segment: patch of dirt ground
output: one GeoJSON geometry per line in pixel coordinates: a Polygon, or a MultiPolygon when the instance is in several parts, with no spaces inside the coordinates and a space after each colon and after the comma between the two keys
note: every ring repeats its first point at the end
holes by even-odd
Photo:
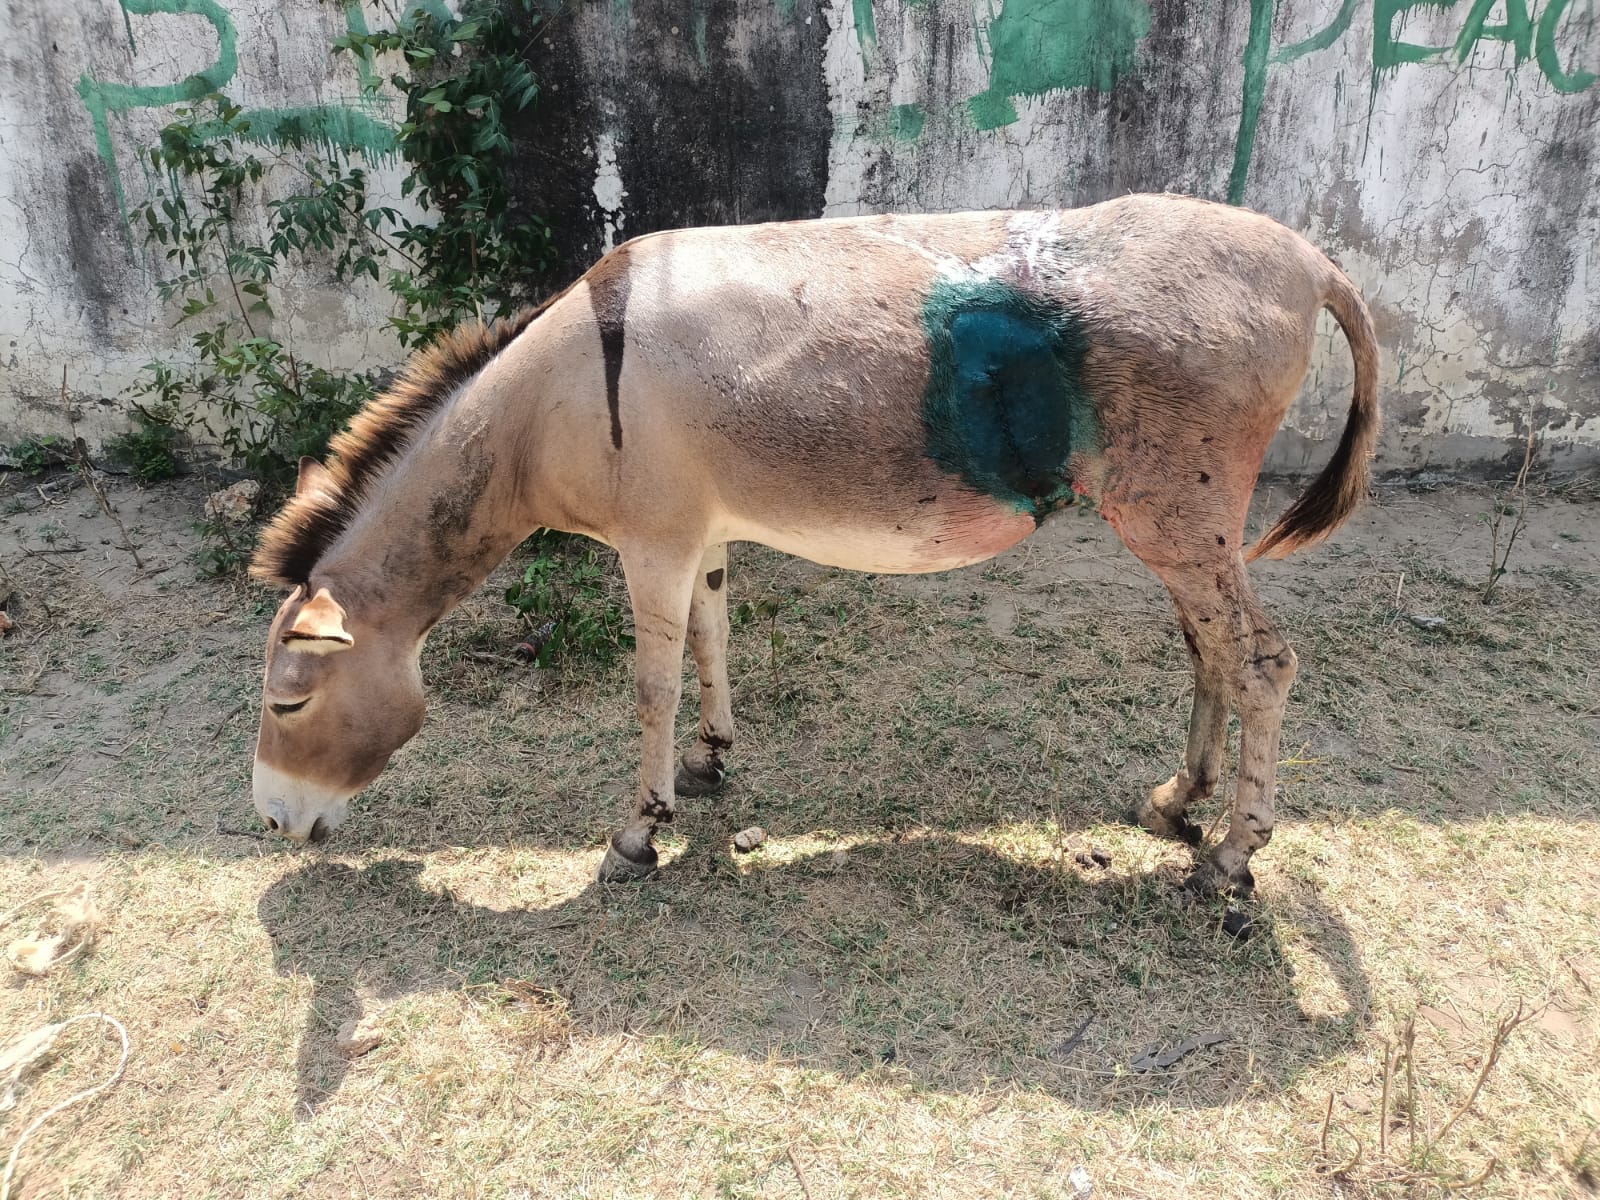
{"type": "MultiPolygon", "coordinates": [[[[278,598],[248,582],[200,579],[192,562],[203,488],[108,486],[130,544],[82,487],[13,476],[0,485],[0,600],[15,629],[0,642],[0,911],[79,878],[90,880],[105,923],[94,947],[43,978],[10,973],[0,994],[0,1041],[85,1011],[124,1021],[132,1052],[119,1085],[45,1125],[20,1152],[15,1196],[1074,1196],[1129,1197],[1584,1196],[1600,1178],[1600,505],[1576,494],[1542,496],[1488,605],[1490,492],[1387,489],[1327,546],[1254,571],[1302,666],[1286,719],[1276,839],[1257,858],[1249,938],[1225,933],[1226,906],[1182,896],[1189,852],[1122,823],[1130,803],[1180,762],[1190,691],[1187,657],[1161,589],[1092,514],[1067,513],[996,562],[932,578],[854,576],[741,546],[732,557],[736,745],[724,794],[685,804],[652,882],[603,890],[591,878],[631,790],[637,740],[629,665],[531,670],[508,653],[522,632],[499,597],[515,561],[439,628],[423,658],[433,700],[428,723],[323,848],[298,848],[261,834],[247,795],[262,641],[278,598]],[[728,838],[755,823],[772,835],[754,854],[733,856],[728,838]],[[337,1044],[352,1022],[382,1038],[363,1055],[337,1044]],[[1529,1020],[1493,1041],[1518,1006],[1529,1020]]],[[[0,1118],[0,1155],[51,1105],[111,1071],[116,1040],[85,1022],[71,1027],[0,1118]]],[[[42,905],[9,919],[2,941],[33,933],[42,905]]],[[[1257,497],[1263,517],[1289,502],[1281,486],[1257,497]]]]}

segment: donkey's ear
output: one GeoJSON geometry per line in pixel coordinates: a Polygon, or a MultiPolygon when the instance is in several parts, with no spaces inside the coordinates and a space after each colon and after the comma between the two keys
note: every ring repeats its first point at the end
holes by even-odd
{"type": "Polygon", "coordinates": [[[316,459],[310,456],[302,456],[299,461],[297,482],[295,492],[298,497],[313,492],[333,492],[335,487],[331,473],[316,459]]]}
{"type": "Polygon", "coordinates": [[[284,643],[299,643],[293,648],[318,653],[328,653],[354,645],[354,639],[344,626],[345,611],[332,597],[328,589],[324,587],[302,605],[292,622],[282,633],[284,643]]]}

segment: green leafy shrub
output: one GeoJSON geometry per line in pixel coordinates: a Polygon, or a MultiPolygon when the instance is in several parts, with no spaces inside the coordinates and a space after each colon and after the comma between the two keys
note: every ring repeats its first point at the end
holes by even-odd
{"type": "Polygon", "coordinates": [[[68,443],[63,439],[50,434],[43,437],[25,439],[8,448],[5,457],[16,465],[17,469],[29,474],[39,474],[51,467],[70,461],[68,443]]]}
{"type": "Polygon", "coordinates": [[[506,316],[528,297],[549,257],[550,229],[537,219],[513,219],[503,162],[511,147],[505,118],[529,105],[538,93],[507,8],[493,0],[468,0],[459,18],[414,8],[389,29],[338,38],[332,52],[398,57],[401,70],[362,72],[366,88],[399,91],[407,111],[396,142],[409,171],[401,190],[423,210],[420,219],[371,201],[366,171],[345,152],[292,143],[295,156],[252,144],[249,116],[228,97],[217,93],[177,113],[145,155],[153,183],[149,198],[130,213],[134,225],[167,266],[159,294],[179,309],[179,323],[194,327],[190,361],[149,363],[133,394],[145,408],[170,415],[174,430],[205,432],[231,461],[280,491],[291,483],[301,454],[323,455],[329,439],[379,390],[376,373],[333,369],[306,360],[271,334],[278,282],[290,269],[317,268],[342,281],[364,276],[384,284],[395,300],[390,323],[402,346],[418,346],[466,318],[506,316]],[[256,240],[246,235],[240,204],[266,181],[269,166],[298,179],[298,190],[268,202],[266,226],[256,240]]]}
{"type": "Polygon", "coordinates": [[[626,621],[620,606],[607,598],[608,577],[593,541],[543,530],[524,544],[534,555],[524,568],[521,578],[506,589],[505,600],[523,617],[531,632],[526,642],[537,665],[548,666],[571,656],[610,665],[621,651],[634,647],[634,637],[626,632],[626,621]]]}
{"type": "Polygon", "coordinates": [[[113,463],[126,469],[130,476],[142,483],[156,482],[177,476],[180,471],[178,452],[181,434],[169,418],[158,412],[152,412],[141,408],[136,410],[134,428],[127,433],[108,439],[105,444],[106,457],[113,463]]]}

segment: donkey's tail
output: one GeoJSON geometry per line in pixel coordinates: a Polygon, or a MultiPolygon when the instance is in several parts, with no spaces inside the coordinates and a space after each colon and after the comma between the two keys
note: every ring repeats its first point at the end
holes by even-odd
{"type": "Polygon", "coordinates": [[[1377,394],[1379,352],[1370,313],[1355,286],[1332,264],[1324,302],[1345,333],[1354,361],[1354,391],[1346,427],[1330,461],[1301,496],[1245,555],[1249,561],[1260,557],[1281,558],[1324,539],[1343,523],[1366,497],[1368,489],[1368,461],[1374,451],[1381,423],[1377,394]]]}

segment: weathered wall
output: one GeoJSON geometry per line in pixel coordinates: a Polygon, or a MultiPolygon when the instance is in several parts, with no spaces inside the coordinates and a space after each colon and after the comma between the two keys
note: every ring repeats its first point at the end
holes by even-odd
{"type": "MultiPolygon", "coordinates": [[[[138,155],[182,106],[220,89],[249,109],[266,157],[281,157],[290,172],[297,157],[276,135],[287,121],[320,130],[370,157],[381,188],[395,190],[393,105],[362,96],[357,59],[328,55],[330,40],[365,20],[359,5],[251,0],[9,0],[0,10],[0,442],[68,431],[59,401],[63,376],[83,434],[93,440],[124,426],[120,398],[152,357],[184,357],[190,332],[160,300],[155,287],[163,264],[148,253],[125,217],[148,192],[148,166],[138,155]]],[[[387,361],[399,353],[382,328],[387,309],[380,292],[335,281],[328,271],[304,271],[291,278],[270,331],[307,358],[337,367],[387,361]]],[[[246,218],[260,224],[261,206],[246,204],[246,218]]],[[[270,178],[259,191],[264,200],[276,186],[270,178]]]]}
{"type": "MultiPolygon", "coordinates": [[[[551,220],[568,274],[625,236],[676,225],[897,210],[1082,204],[1131,190],[1170,189],[1247,203],[1306,233],[1342,262],[1370,298],[1385,346],[1387,429],[1381,462],[1387,469],[1456,471],[1502,461],[1532,419],[1558,467],[1600,462],[1600,21],[1592,0],[1020,0],[584,0],[556,5],[530,27],[530,54],[546,91],[517,127],[519,201],[551,220]]],[[[0,12],[0,358],[0,438],[54,431],[62,366],[92,434],[114,427],[115,397],[145,360],[183,345],[155,298],[151,270],[121,218],[145,184],[134,153],[187,96],[217,85],[258,113],[267,133],[287,116],[314,121],[385,168],[393,112],[360,97],[357,62],[327,57],[327,40],[364,18],[362,8],[303,0],[15,0],[0,12]]],[[[390,361],[397,353],[382,331],[382,296],[311,274],[295,285],[275,330],[308,356],[341,363],[390,361]]],[[[1343,417],[1349,380],[1346,352],[1330,320],[1305,393],[1269,464],[1293,472],[1318,462],[1343,417]]]]}

